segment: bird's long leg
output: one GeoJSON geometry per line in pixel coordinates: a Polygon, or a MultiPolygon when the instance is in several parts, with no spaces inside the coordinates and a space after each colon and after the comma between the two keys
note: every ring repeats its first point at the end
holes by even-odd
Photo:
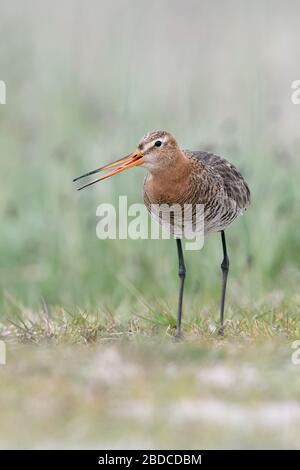
{"type": "Polygon", "coordinates": [[[177,245],[178,257],[179,265],[179,269],[178,273],[180,281],[179,292],[178,308],[177,319],[177,323],[175,337],[178,338],[181,336],[181,326],[182,310],[183,296],[184,284],[186,272],[182,247],[181,239],[176,238],[176,241],[177,245]]]}
{"type": "Polygon", "coordinates": [[[223,260],[221,265],[222,273],[222,290],[221,299],[220,312],[220,316],[219,335],[223,335],[224,331],[224,312],[225,300],[226,290],[227,280],[229,269],[229,259],[228,257],[226,244],[225,233],[223,229],[221,232],[222,245],[223,251],[223,260]]]}

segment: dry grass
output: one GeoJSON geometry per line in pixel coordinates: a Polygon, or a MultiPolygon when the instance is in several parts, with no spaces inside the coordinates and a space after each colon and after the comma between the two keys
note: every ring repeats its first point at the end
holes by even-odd
{"type": "Polygon", "coordinates": [[[274,307],[228,308],[225,338],[218,338],[214,327],[216,317],[208,310],[187,315],[184,322],[184,338],[181,342],[174,341],[175,318],[167,307],[150,308],[144,299],[140,299],[141,308],[129,318],[114,315],[105,308],[89,312],[77,310],[70,312],[58,307],[49,307],[44,303],[39,311],[28,310],[10,298],[11,313],[1,326],[1,339],[5,341],[7,349],[7,365],[0,368],[2,386],[0,395],[1,417],[0,445],[4,448],[258,448],[298,448],[300,443],[300,408],[297,399],[299,383],[299,366],[292,364],[292,340],[299,338],[300,315],[297,298],[288,304],[282,303],[274,307]]]}
{"type": "MultiPolygon", "coordinates": [[[[173,338],[176,324],[176,318],[170,307],[159,305],[154,306],[146,302],[142,297],[138,297],[140,307],[135,309],[130,316],[125,317],[122,313],[117,316],[106,307],[92,311],[83,311],[79,309],[68,311],[61,307],[49,307],[44,301],[40,310],[36,311],[24,307],[9,296],[11,305],[10,313],[0,327],[1,337],[7,341],[37,344],[47,342],[55,344],[91,344],[101,342],[127,339],[150,338],[157,336],[173,338]]],[[[227,307],[226,332],[226,339],[231,340],[250,340],[279,338],[284,341],[296,340],[300,335],[300,310],[298,296],[288,302],[281,302],[276,306],[259,305],[255,308],[247,306],[241,307],[227,307]]],[[[218,309],[216,305],[199,312],[186,312],[183,319],[184,341],[221,341],[217,333],[218,309]]]]}

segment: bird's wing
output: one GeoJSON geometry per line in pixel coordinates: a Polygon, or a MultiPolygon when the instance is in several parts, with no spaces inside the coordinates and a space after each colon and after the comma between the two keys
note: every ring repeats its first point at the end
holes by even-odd
{"type": "Polygon", "coordinates": [[[190,151],[188,150],[184,152],[189,156],[202,163],[207,168],[209,172],[221,178],[225,192],[230,198],[234,199],[240,208],[243,209],[247,207],[250,203],[250,190],[246,182],[241,174],[233,164],[222,158],[212,153],[203,151],[190,151]]]}

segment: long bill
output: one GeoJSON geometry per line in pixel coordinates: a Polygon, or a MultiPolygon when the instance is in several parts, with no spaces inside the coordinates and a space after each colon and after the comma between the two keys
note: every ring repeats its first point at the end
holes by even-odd
{"type": "Polygon", "coordinates": [[[81,179],[98,173],[102,171],[109,170],[113,169],[113,170],[94,180],[78,188],[78,192],[79,191],[98,182],[110,177],[127,169],[132,167],[141,165],[143,162],[143,154],[137,149],[126,157],[109,164],[103,166],[99,168],[84,174],[74,179],[73,182],[75,182],[81,179]]]}

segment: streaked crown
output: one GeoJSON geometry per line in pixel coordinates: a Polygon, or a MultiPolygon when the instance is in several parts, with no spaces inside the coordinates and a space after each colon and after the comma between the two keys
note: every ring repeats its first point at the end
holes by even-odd
{"type": "Polygon", "coordinates": [[[177,146],[176,140],[174,138],[171,134],[165,131],[161,130],[156,130],[146,133],[140,141],[138,147],[140,151],[144,154],[154,150],[162,150],[164,147],[172,145],[177,146]]]}

